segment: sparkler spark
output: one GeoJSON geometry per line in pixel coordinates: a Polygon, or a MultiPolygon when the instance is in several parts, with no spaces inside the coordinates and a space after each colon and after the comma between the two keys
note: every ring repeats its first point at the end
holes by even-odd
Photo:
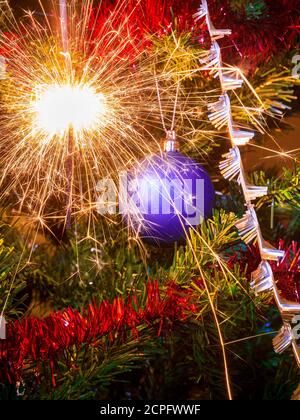
{"type": "Polygon", "coordinates": [[[96,129],[101,123],[102,119],[106,112],[106,102],[103,93],[98,93],[92,88],[88,86],[54,85],[41,88],[41,93],[37,95],[37,100],[33,103],[33,108],[37,115],[36,123],[39,128],[46,131],[52,136],[64,132],[71,126],[76,131],[96,129]]]}

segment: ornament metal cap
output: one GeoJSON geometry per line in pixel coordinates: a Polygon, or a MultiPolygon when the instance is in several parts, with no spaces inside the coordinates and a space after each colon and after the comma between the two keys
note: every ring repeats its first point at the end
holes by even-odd
{"type": "Polygon", "coordinates": [[[174,130],[171,130],[167,131],[166,139],[164,143],[164,151],[167,152],[171,152],[179,150],[179,145],[177,139],[176,133],[174,130]]]}

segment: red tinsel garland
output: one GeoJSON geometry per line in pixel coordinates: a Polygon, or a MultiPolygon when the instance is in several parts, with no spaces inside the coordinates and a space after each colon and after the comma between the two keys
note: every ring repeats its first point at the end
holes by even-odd
{"type": "MultiPolygon", "coordinates": [[[[201,0],[191,0],[187,1],[177,0],[129,0],[122,2],[115,0],[103,0],[98,8],[94,8],[87,26],[89,32],[88,39],[91,49],[95,48],[99,56],[115,49],[120,52],[116,58],[121,60],[128,59],[133,60],[150,46],[149,33],[161,36],[170,33],[173,28],[179,33],[184,32],[192,33],[194,40],[206,48],[207,30],[204,19],[196,24],[193,16],[199,7],[201,0]],[[107,33],[101,43],[93,45],[94,40],[99,40],[99,35],[107,33]],[[115,29],[119,36],[114,35],[106,36],[110,29],[115,29]]],[[[255,71],[258,65],[268,62],[276,54],[285,53],[298,47],[297,42],[300,32],[300,0],[265,0],[266,6],[264,14],[258,19],[248,19],[245,13],[237,13],[233,11],[228,0],[209,0],[210,15],[216,27],[232,29],[232,35],[222,41],[224,59],[231,64],[236,64],[242,67],[244,71],[255,71]]],[[[0,51],[6,56],[10,55],[10,51],[0,51]]]]}
{"type": "MultiPolygon", "coordinates": [[[[280,240],[278,249],[285,250],[285,257],[279,262],[270,262],[278,287],[285,298],[295,302],[300,302],[300,248],[298,243],[294,242],[286,248],[284,242],[280,240]]],[[[235,264],[239,264],[242,270],[247,269],[247,274],[250,278],[251,273],[257,268],[260,262],[260,253],[257,246],[249,246],[246,253],[237,253],[229,259],[228,265],[232,268],[235,264]]]]}
{"type": "MultiPolygon", "coordinates": [[[[181,32],[186,31],[191,31],[194,24],[193,15],[199,5],[199,1],[191,0],[187,2],[181,2],[166,0],[128,0],[124,2],[105,0],[98,7],[93,9],[88,27],[90,34],[91,41],[101,39],[103,34],[109,26],[118,33],[117,39],[114,32],[112,33],[113,41],[106,36],[104,37],[110,50],[116,49],[119,53],[119,59],[133,59],[139,54],[147,49],[151,44],[149,38],[149,34],[156,34],[160,36],[170,33],[175,26],[177,31],[181,32]],[[120,49],[122,42],[124,47],[120,49]]],[[[106,45],[102,42],[97,44],[96,48],[99,55],[107,53],[106,45]]]]}
{"type": "MultiPolygon", "coordinates": [[[[13,383],[21,379],[24,367],[29,365],[37,368],[41,362],[46,361],[51,368],[53,385],[55,385],[55,362],[63,352],[74,346],[95,346],[101,337],[106,336],[112,341],[117,337],[121,337],[131,332],[134,337],[138,336],[137,328],[142,325],[157,326],[159,336],[164,326],[170,328],[175,321],[185,322],[188,317],[197,312],[192,290],[183,289],[174,283],[169,283],[163,293],[159,290],[158,281],[147,283],[146,302],[144,308],[139,307],[136,293],[129,294],[128,298],[115,298],[112,303],[105,300],[99,305],[94,303],[89,305],[87,309],[80,311],[69,308],[62,312],[54,313],[43,319],[33,317],[7,324],[7,340],[0,340],[0,380],[8,380],[13,383]]],[[[271,263],[279,287],[286,298],[300,302],[300,249],[295,241],[286,250],[285,256],[280,263],[271,263]]],[[[249,274],[256,269],[260,261],[260,256],[257,247],[251,246],[243,253],[236,253],[227,263],[231,267],[238,263],[243,270],[247,265],[249,274]]],[[[284,244],[281,240],[279,248],[284,249],[284,244]]]]}
{"type": "Polygon", "coordinates": [[[185,321],[191,314],[196,312],[196,306],[193,301],[192,291],[179,288],[175,283],[169,283],[164,293],[159,290],[158,282],[154,281],[147,284],[147,298],[144,310],[138,305],[137,296],[133,293],[129,295],[127,299],[121,298],[115,298],[112,303],[105,300],[99,305],[91,303],[86,310],[80,311],[69,308],[62,312],[54,313],[43,319],[33,317],[7,324],[7,340],[0,340],[0,379],[13,382],[20,380],[24,366],[30,364],[37,368],[40,362],[47,361],[51,367],[53,385],[55,385],[54,370],[55,362],[61,354],[72,346],[95,345],[101,337],[106,336],[112,341],[130,331],[137,337],[137,327],[143,325],[158,325],[158,335],[160,335],[162,328],[176,321],[185,321]]]}
{"type": "MultiPolygon", "coordinates": [[[[278,263],[273,263],[272,266],[279,289],[281,290],[285,298],[289,300],[295,301],[300,303],[300,248],[298,242],[293,242],[288,248],[283,259],[278,263]]],[[[283,250],[285,249],[283,240],[282,242],[281,240],[279,248],[283,250]]]]}
{"type": "MultiPolygon", "coordinates": [[[[259,19],[249,19],[244,15],[238,16],[231,12],[228,1],[222,1],[222,8],[219,7],[220,2],[216,0],[210,0],[211,10],[211,15],[217,27],[224,27],[232,29],[232,36],[229,38],[233,46],[231,53],[236,50],[240,53],[241,59],[245,66],[256,70],[257,65],[269,61],[276,53],[285,53],[290,50],[297,47],[297,36],[299,35],[300,15],[300,4],[299,0],[265,0],[266,6],[266,10],[263,16],[259,19]]],[[[228,49],[225,53],[231,55],[228,49]]]]}
{"type": "MultiPolygon", "coordinates": [[[[224,57],[232,63],[237,61],[247,69],[255,70],[257,65],[268,61],[279,52],[285,52],[297,47],[296,41],[300,31],[300,7],[299,0],[265,0],[266,9],[263,15],[258,19],[248,19],[245,13],[237,14],[231,9],[229,0],[209,0],[210,15],[216,27],[221,28],[228,28],[232,29],[232,35],[224,43],[224,57]]],[[[200,0],[191,0],[187,1],[177,0],[128,0],[121,13],[114,13],[116,1],[107,0],[101,3],[100,10],[95,11],[90,26],[96,36],[101,30],[110,13],[114,16],[113,21],[117,28],[127,18],[126,35],[130,34],[133,40],[137,40],[141,49],[149,45],[148,33],[163,35],[174,29],[179,32],[187,31],[192,33],[201,45],[207,34],[204,20],[196,25],[193,16],[200,4],[200,0]]],[[[131,46],[133,52],[136,47],[134,41],[131,46]]]]}

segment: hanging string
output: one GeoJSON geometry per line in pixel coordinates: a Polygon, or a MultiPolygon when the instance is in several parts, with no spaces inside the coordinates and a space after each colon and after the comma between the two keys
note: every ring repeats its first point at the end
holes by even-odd
{"type": "Polygon", "coordinates": [[[172,132],[175,128],[175,126],[176,114],[177,108],[179,96],[180,86],[180,80],[177,85],[175,100],[174,107],[172,123],[171,130],[172,132]]]}
{"type": "Polygon", "coordinates": [[[158,81],[156,75],[155,76],[155,80],[157,92],[158,101],[159,105],[159,107],[161,118],[162,125],[165,132],[167,133],[168,130],[167,129],[165,123],[163,111],[162,106],[161,97],[159,87],[158,81]]]}
{"type": "MultiPolygon", "coordinates": [[[[169,130],[167,129],[165,122],[165,118],[163,110],[161,96],[159,84],[155,72],[155,80],[157,92],[158,101],[161,118],[162,125],[165,132],[167,134],[169,130]]],[[[176,91],[174,106],[172,120],[172,122],[170,130],[174,132],[175,127],[176,115],[178,103],[180,88],[180,81],[178,81],[176,91]]]]}

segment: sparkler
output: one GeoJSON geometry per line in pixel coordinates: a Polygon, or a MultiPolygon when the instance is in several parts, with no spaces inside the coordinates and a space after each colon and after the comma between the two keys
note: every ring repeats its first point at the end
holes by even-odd
{"type": "Polygon", "coordinates": [[[60,134],[65,134],[68,142],[68,153],[66,165],[67,179],[67,190],[68,194],[67,201],[67,220],[66,225],[69,230],[71,228],[72,184],[73,167],[74,131],[88,130],[93,128],[105,113],[105,97],[100,93],[98,94],[92,89],[87,86],[60,85],[48,86],[46,89],[37,99],[34,105],[37,115],[37,125],[42,130],[51,135],[60,134]]]}
{"type": "Polygon", "coordinates": [[[137,50],[134,59],[119,57],[126,55],[126,49],[138,42],[127,34],[126,18],[117,27],[114,18],[119,21],[123,3],[119,4],[96,38],[92,40],[93,28],[87,29],[92,14],[92,2],[88,1],[78,10],[79,2],[71,0],[68,7],[66,1],[60,1],[58,11],[61,30],[60,37],[49,22],[45,29],[30,12],[27,16],[27,22],[17,26],[12,14],[11,20],[16,36],[12,39],[6,32],[1,35],[0,48],[9,54],[8,77],[3,87],[2,113],[0,123],[2,134],[2,161],[6,166],[0,184],[5,191],[18,191],[19,209],[31,212],[39,223],[46,224],[46,208],[51,198],[65,195],[67,199],[66,225],[70,226],[71,212],[84,214],[95,208],[93,195],[98,181],[117,172],[119,168],[126,168],[129,162],[149,153],[157,143],[145,126],[145,118],[150,125],[156,125],[156,103],[154,79],[142,54],[137,50]]]}
{"type": "Polygon", "coordinates": [[[40,121],[44,120],[46,129],[50,132],[55,129],[66,130],[68,142],[68,155],[66,164],[67,180],[67,207],[66,228],[71,229],[72,197],[73,158],[74,142],[74,129],[76,125],[80,128],[87,128],[96,121],[99,106],[96,94],[89,89],[85,88],[76,88],[73,86],[72,67],[72,62],[69,50],[68,30],[67,7],[66,0],[61,0],[59,5],[60,9],[60,17],[63,48],[63,53],[65,58],[67,77],[69,73],[71,85],[67,86],[49,87],[40,100],[37,109],[40,121]],[[57,113],[53,111],[60,105],[62,106],[57,113]],[[54,115],[49,122],[47,114],[54,115]],[[82,111],[84,114],[83,119],[79,117],[82,111]],[[62,119],[58,116],[61,115],[62,119]]]}
{"type": "MultiPolygon", "coordinates": [[[[62,103],[64,106],[63,115],[64,124],[63,129],[67,130],[68,142],[68,154],[66,166],[67,176],[67,207],[66,228],[71,229],[72,195],[73,160],[74,140],[74,132],[73,132],[76,114],[73,113],[73,107],[76,106],[77,112],[80,111],[80,99],[82,99],[82,90],[74,90],[74,86],[65,86],[48,90],[44,96],[48,98],[48,102],[44,97],[43,104],[48,104],[48,110],[51,106],[51,102],[49,103],[49,96],[52,96],[53,103],[62,103]],[[71,109],[71,112],[69,116],[65,115],[65,109],[71,109]]],[[[72,76],[72,63],[70,53],[69,51],[67,10],[66,0],[60,0],[60,15],[62,39],[65,59],[66,63],[66,70],[69,74],[69,75],[72,84],[73,83],[72,76]]],[[[55,127],[57,120],[57,115],[50,124],[55,127]]],[[[39,116],[41,116],[41,112],[39,112],[39,116]]]]}

